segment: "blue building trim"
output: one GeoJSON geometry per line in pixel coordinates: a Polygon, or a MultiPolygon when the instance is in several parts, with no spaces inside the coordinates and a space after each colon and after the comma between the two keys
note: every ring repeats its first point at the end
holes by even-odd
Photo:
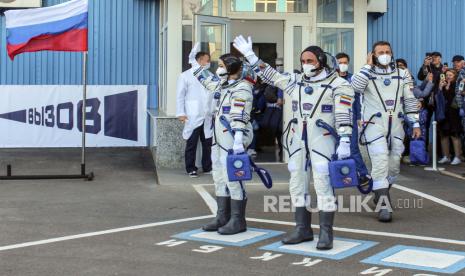
{"type": "MultiPolygon", "coordinates": [[[[159,0],[89,0],[89,48],[88,85],[148,85],[149,92],[148,103],[148,108],[157,108],[158,104],[157,88],[158,68],[159,0]]],[[[7,57],[6,46],[5,18],[2,14],[0,24],[0,85],[79,85],[82,81],[82,53],[54,52],[48,52],[28,53],[17,56],[13,62],[7,57]]],[[[65,0],[43,0],[43,6],[50,6],[65,2],[65,0]]]]}
{"type": "Polygon", "coordinates": [[[454,55],[459,54],[465,55],[465,22],[464,17],[465,5],[465,1],[453,0],[388,0],[388,11],[385,15],[373,14],[369,14],[368,21],[368,49],[371,49],[372,44],[379,40],[386,40],[392,43],[395,57],[406,59],[415,77],[423,61],[426,52],[438,51],[442,53],[443,58],[443,62],[448,62],[450,67],[452,67],[451,60],[454,55]]]}

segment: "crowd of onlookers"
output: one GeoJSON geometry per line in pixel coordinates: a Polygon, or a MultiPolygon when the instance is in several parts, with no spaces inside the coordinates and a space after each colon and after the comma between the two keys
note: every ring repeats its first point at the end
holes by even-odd
{"type": "MultiPolygon", "coordinates": [[[[447,62],[443,62],[441,53],[438,52],[426,53],[424,62],[415,78],[414,74],[411,74],[415,84],[414,93],[419,100],[421,105],[420,114],[420,120],[423,130],[423,135],[427,145],[431,144],[430,137],[432,133],[431,125],[433,121],[437,121],[438,147],[438,155],[441,157],[438,163],[443,164],[449,163],[452,165],[457,165],[464,161],[463,151],[465,122],[465,111],[463,108],[465,77],[465,62],[463,56],[457,55],[452,58],[452,68],[447,62]]],[[[408,70],[407,62],[403,59],[398,59],[396,62],[399,68],[408,70]]],[[[404,163],[409,163],[408,152],[406,152],[403,159],[404,163]]]]}

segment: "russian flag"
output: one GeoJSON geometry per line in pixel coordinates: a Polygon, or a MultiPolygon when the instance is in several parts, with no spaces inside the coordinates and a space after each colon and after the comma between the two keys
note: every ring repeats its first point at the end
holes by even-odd
{"type": "Polygon", "coordinates": [[[18,10],[10,10],[5,12],[6,19],[7,41],[7,49],[9,57],[13,60],[16,55],[26,52],[33,52],[46,50],[57,51],[67,51],[76,52],[89,50],[87,41],[88,33],[88,0],[73,0],[59,5],[41,8],[18,10]]]}

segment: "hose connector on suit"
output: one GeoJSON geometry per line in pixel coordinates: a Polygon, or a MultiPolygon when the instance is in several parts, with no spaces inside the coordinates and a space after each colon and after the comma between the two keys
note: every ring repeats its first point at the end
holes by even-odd
{"type": "Polygon", "coordinates": [[[364,142],[362,141],[362,137],[364,137],[365,132],[368,127],[375,117],[380,118],[382,117],[382,113],[380,112],[376,112],[378,113],[373,114],[370,118],[366,123],[366,124],[363,128],[360,134],[359,141],[360,144],[364,146],[365,146],[371,143],[366,141],[364,142]]]}

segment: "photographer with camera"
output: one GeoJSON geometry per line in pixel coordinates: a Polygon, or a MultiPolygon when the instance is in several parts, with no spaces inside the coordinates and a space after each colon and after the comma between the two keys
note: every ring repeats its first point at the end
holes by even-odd
{"type": "MultiPolygon", "coordinates": [[[[439,84],[441,79],[441,74],[443,74],[442,56],[440,52],[433,52],[431,53],[426,53],[423,65],[420,69],[417,76],[419,81],[424,81],[427,77],[430,72],[433,76],[433,85],[432,93],[427,96],[423,98],[426,108],[427,112],[426,125],[426,133],[429,133],[430,123],[435,110],[434,103],[434,97],[439,88],[439,84]]],[[[429,143],[429,135],[426,136],[426,145],[430,144],[429,143]]]]}
{"type": "Polygon", "coordinates": [[[433,88],[437,89],[439,85],[440,78],[440,74],[444,73],[443,72],[442,56],[440,52],[433,52],[431,53],[426,53],[426,58],[425,56],[424,62],[418,73],[417,78],[421,81],[425,80],[429,72],[433,74],[433,82],[435,83],[435,87],[433,88]]]}

